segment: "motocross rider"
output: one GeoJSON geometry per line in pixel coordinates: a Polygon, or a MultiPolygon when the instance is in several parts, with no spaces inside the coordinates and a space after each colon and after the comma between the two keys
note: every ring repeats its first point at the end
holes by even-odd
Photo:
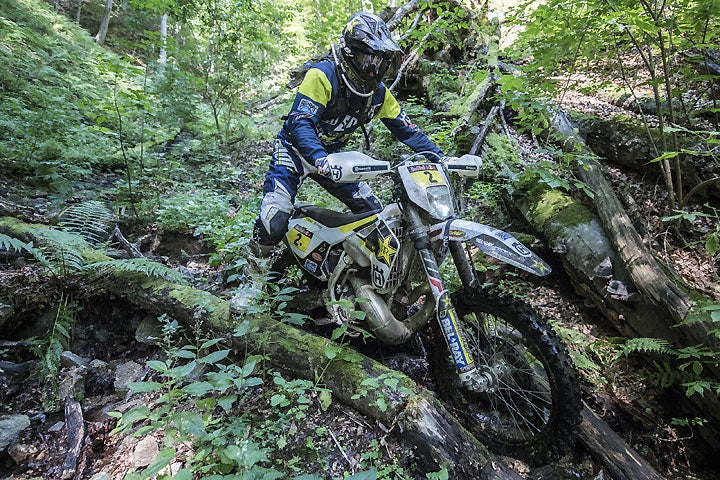
{"type": "Polygon", "coordinates": [[[442,152],[409,118],[382,80],[391,65],[399,61],[402,51],[393,39],[387,26],[380,17],[371,13],[361,12],[352,15],[343,29],[337,46],[333,46],[331,56],[318,62],[307,71],[297,93],[292,107],[275,141],[273,152],[263,186],[263,197],[250,245],[250,252],[257,257],[268,257],[285,234],[297,192],[303,180],[309,176],[356,213],[378,210],[383,208],[366,182],[337,184],[330,177],[327,155],[345,147],[354,131],[374,118],[379,118],[398,140],[417,152],[433,152],[442,157],[442,152]]]}

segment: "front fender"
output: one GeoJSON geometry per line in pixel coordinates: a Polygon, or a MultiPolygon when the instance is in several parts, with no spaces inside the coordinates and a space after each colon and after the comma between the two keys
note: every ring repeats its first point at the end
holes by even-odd
{"type": "Polygon", "coordinates": [[[430,226],[427,233],[432,241],[447,241],[470,242],[487,254],[495,258],[539,276],[545,276],[552,271],[549,265],[509,233],[503,231],[487,225],[460,219],[452,219],[430,226]]]}

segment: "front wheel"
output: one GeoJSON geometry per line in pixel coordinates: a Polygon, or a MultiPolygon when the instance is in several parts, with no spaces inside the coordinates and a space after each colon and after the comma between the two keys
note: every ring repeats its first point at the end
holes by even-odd
{"type": "Polygon", "coordinates": [[[566,349],[552,328],[528,306],[512,296],[484,287],[455,293],[451,298],[464,332],[465,345],[474,357],[481,385],[469,388],[460,382],[439,330],[430,344],[431,374],[441,397],[474,435],[490,449],[497,453],[525,460],[532,464],[540,464],[550,460],[572,442],[580,417],[580,393],[577,376],[566,349]]]}

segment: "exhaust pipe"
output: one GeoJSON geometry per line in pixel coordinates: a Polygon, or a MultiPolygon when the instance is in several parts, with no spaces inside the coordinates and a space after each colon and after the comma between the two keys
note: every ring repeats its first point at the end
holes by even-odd
{"type": "Polygon", "coordinates": [[[429,285],[424,285],[417,288],[412,292],[410,301],[411,305],[423,295],[427,296],[425,302],[419,310],[404,321],[397,320],[392,313],[388,305],[366,281],[355,276],[350,276],[349,280],[354,289],[356,298],[365,298],[370,301],[358,302],[360,308],[366,315],[366,320],[370,327],[369,331],[384,342],[395,345],[406,342],[416,331],[427,323],[435,310],[435,303],[432,298],[429,285]]]}

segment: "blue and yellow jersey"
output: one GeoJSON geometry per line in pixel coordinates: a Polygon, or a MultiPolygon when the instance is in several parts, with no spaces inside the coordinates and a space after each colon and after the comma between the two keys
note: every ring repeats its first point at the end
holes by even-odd
{"type": "Polygon", "coordinates": [[[346,146],[352,133],[359,127],[361,122],[367,123],[374,118],[379,118],[398,140],[417,152],[430,151],[441,154],[440,150],[411,120],[385,85],[381,83],[370,98],[365,98],[349,93],[336,71],[335,65],[331,60],[327,59],[319,62],[307,71],[297,93],[291,110],[278,137],[286,145],[294,147],[305,159],[311,162],[326,155],[340,150],[346,146]]]}

